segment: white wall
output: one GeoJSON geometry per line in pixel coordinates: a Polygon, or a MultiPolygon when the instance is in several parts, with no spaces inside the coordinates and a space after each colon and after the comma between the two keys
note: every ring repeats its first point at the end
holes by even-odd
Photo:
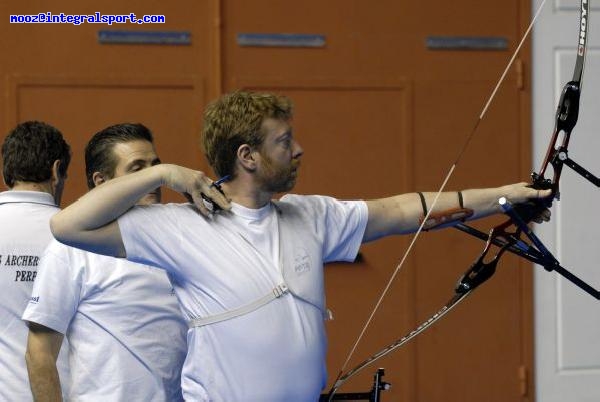
{"type": "MultiPolygon", "coordinates": [[[[600,402],[600,302],[553,273],[549,273],[539,267],[535,267],[535,296],[536,402],[600,402]]],[[[554,125],[555,110],[563,85],[572,78],[578,34],[580,2],[576,0],[548,0],[534,29],[533,40],[533,159],[537,170],[545,154],[554,125]]],[[[553,220],[548,224],[538,225],[536,230],[564,266],[594,286],[600,289],[600,190],[565,166],[561,183],[561,199],[553,206],[553,220]]],[[[571,136],[569,151],[570,157],[596,175],[600,177],[600,1],[589,0],[591,5],[587,59],[585,68],[579,121],[571,136]]],[[[542,0],[532,0],[534,12],[542,0]]]]}

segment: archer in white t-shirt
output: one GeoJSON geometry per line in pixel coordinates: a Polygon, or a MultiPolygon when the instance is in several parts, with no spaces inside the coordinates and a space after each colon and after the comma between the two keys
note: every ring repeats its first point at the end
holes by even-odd
{"type": "MultiPolygon", "coordinates": [[[[303,151],[293,135],[291,102],[283,96],[245,92],[227,94],[209,105],[204,115],[203,143],[208,160],[217,175],[228,179],[219,187],[203,173],[175,165],[159,165],[112,181],[87,194],[52,219],[52,229],[57,239],[71,245],[162,267],[168,271],[191,329],[182,380],[184,396],[189,401],[268,402],[317,400],[326,378],[325,363],[326,340],[322,321],[325,314],[322,267],[324,262],[354,259],[360,243],[389,235],[415,232],[423,215],[423,204],[431,204],[435,193],[407,194],[367,201],[343,202],[328,197],[289,195],[273,202],[274,194],[290,191],[295,184],[303,151]],[[131,209],[137,198],[161,184],[188,195],[194,204],[139,207],[131,209]],[[218,208],[225,210],[216,215],[209,212],[218,208]]],[[[496,202],[501,195],[516,203],[549,195],[519,183],[498,188],[463,191],[462,196],[465,217],[478,218],[501,211],[496,202]]],[[[434,212],[456,209],[459,197],[453,193],[441,193],[434,212]]]]}

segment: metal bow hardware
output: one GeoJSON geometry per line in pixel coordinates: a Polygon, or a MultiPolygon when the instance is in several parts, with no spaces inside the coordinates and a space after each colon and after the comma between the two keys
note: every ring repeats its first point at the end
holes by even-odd
{"type": "MultiPolygon", "coordinates": [[[[554,129],[546,155],[539,171],[532,173],[532,187],[538,189],[551,189],[551,196],[545,200],[535,201],[522,205],[512,206],[505,198],[499,200],[501,206],[510,219],[493,229],[488,237],[484,250],[475,265],[487,265],[483,260],[493,244],[500,247],[501,252],[507,250],[542,266],[549,271],[555,271],[595,298],[600,300],[600,291],[594,288],[564,268],[531,230],[527,225],[532,220],[544,209],[549,207],[554,199],[560,199],[559,184],[563,166],[566,165],[596,186],[600,188],[600,179],[588,171],[568,156],[568,145],[572,131],[577,123],[584,65],[586,56],[587,30],[589,23],[589,0],[581,0],[581,9],[579,39],[577,57],[572,80],[564,86],[556,112],[554,129]],[[551,179],[544,177],[550,165],[554,171],[551,179]],[[530,242],[521,241],[521,233],[526,236],[530,242]],[[509,232],[510,227],[515,230],[509,232]]],[[[454,227],[479,238],[486,239],[485,235],[481,232],[464,224],[460,223],[454,227]]],[[[489,264],[496,264],[498,258],[494,258],[489,264]]]]}
{"type": "MultiPolygon", "coordinates": [[[[507,251],[542,266],[548,271],[555,271],[596,299],[600,299],[600,291],[596,289],[563,267],[527,225],[536,218],[545,210],[550,207],[554,199],[559,200],[559,183],[563,166],[566,165],[595,185],[600,188],[600,179],[592,174],[568,156],[568,146],[571,133],[577,122],[586,50],[589,19],[589,0],[581,0],[577,57],[572,80],[564,86],[556,112],[554,131],[544,160],[539,172],[533,172],[531,187],[537,189],[551,189],[551,195],[547,198],[513,206],[504,198],[499,199],[499,203],[503,210],[509,217],[507,221],[491,229],[488,234],[462,223],[454,224],[455,228],[486,242],[481,254],[459,280],[455,288],[455,293],[441,309],[414,330],[385,347],[345,373],[343,371],[389,287],[413,246],[416,239],[423,229],[423,224],[417,231],[404,256],[392,276],[348,357],[328,395],[328,401],[332,401],[337,390],[349,379],[366,367],[410,341],[450,311],[476,288],[493,275],[500,258],[507,251]],[[549,180],[544,176],[551,164],[554,176],[549,180]],[[491,257],[492,245],[499,250],[491,257]]],[[[496,92],[546,1],[544,0],[538,9],[532,21],[485,106],[453,166],[451,167],[430,208],[431,211],[463,154],[496,92]]],[[[429,214],[423,218],[423,223],[427,221],[429,214]]]]}

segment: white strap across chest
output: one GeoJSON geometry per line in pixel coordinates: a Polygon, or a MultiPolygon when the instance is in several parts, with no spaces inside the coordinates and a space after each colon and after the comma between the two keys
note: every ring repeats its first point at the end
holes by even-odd
{"type": "Polygon", "coordinates": [[[272,289],[272,291],[266,295],[248,304],[226,312],[203,318],[193,318],[188,323],[189,328],[195,328],[231,319],[251,312],[288,293],[289,293],[289,289],[285,283],[281,283],[272,289]]]}

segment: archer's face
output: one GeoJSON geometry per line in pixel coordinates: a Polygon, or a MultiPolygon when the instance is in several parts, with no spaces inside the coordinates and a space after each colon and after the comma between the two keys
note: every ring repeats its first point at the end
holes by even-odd
{"type": "MultiPolygon", "coordinates": [[[[112,150],[115,157],[118,161],[115,169],[114,178],[135,172],[160,163],[160,160],[155,151],[153,144],[144,140],[135,140],[133,141],[123,142],[115,145],[112,150]]],[[[161,195],[160,188],[157,188],[140,199],[136,205],[146,205],[160,202],[161,195]]]]}
{"type": "Polygon", "coordinates": [[[303,151],[299,144],[295,141],[290,124],[286,121],[268,118],[262,122],[261,129],[265,134],[264,140],[260,147],[258,154],[260,162],[257,171],[257,179],[259,184],[263,190],[274,193],[278,193],[290,191],[294,186],[296,182],[300,161],[303,151]]]}

